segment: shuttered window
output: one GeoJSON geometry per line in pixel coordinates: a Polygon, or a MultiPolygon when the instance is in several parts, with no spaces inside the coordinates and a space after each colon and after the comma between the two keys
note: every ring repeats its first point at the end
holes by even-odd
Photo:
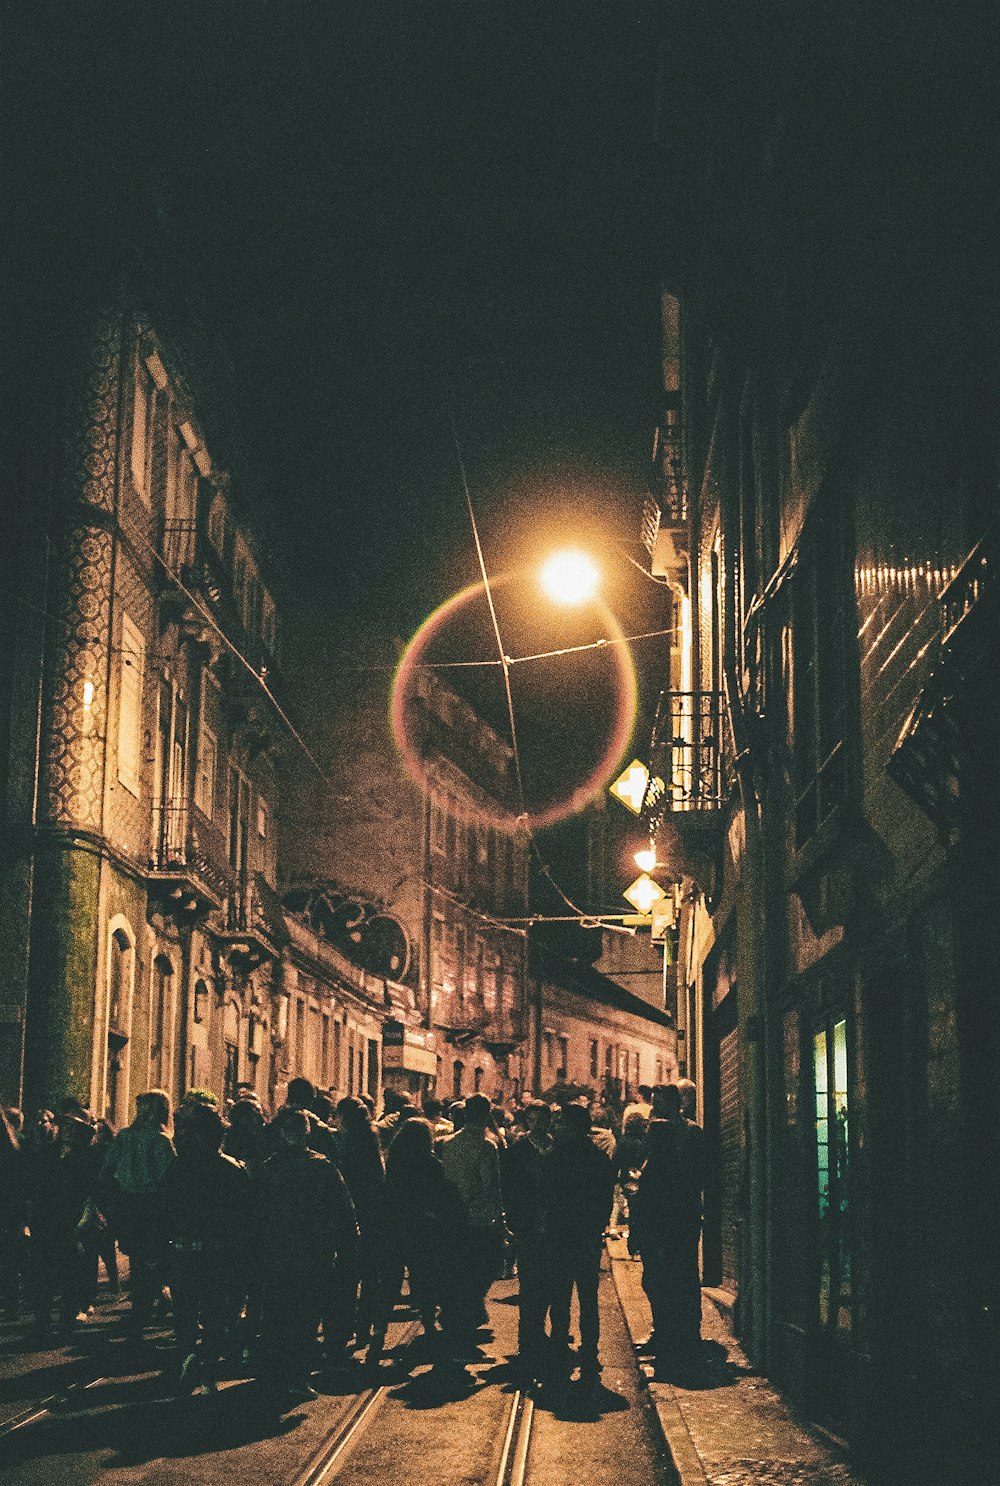
{"type": "Polygon", "coordinates": [[[141,747],[142,743],[142,696],[145,650],[144,638],[135,624],[123,613],[121,623],[119,654],[119,696],[117,774],[119,782],[137,798],[140,794],[141,747]]]}

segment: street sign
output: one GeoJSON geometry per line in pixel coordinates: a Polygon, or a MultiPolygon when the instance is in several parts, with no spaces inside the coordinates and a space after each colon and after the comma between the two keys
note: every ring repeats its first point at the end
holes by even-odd
{"type": "Polygon", "coordinates": [[[644,804],[659,798],[665,787],[662,780],[658,778],[651,778],[647,766],[637,759],[631,762],[623,772],[609,787],[610,793],[633,814],[640,815],[644,804]]]}
{"type": "Polygon", "coordinates": [[[668,931],[673,928],[675,920],[675,908],[672,895],[653,903],[651,910],[650,929],[651,942],[664,942],[667,936],[668,931]]]}
{"type": "Polygon", "coordinates": [[[632,904],[635,909],[646,915],[650,914],[653,905],[666,897],[665,890],[646,873],[642,873],[623,893],[623,897],[632,904]]]}

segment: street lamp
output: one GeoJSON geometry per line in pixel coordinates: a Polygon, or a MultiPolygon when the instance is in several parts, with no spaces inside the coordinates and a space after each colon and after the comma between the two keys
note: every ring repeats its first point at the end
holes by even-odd
{"type": "Polygon", "coordinates": [[[552,554],[543,565],[539,574],[542,587],[549,598],[558,603],[570,606],[578,606],[594,598],[600,579],[599,570],[591,558],[579,550],[565,549],[552,554]]]}

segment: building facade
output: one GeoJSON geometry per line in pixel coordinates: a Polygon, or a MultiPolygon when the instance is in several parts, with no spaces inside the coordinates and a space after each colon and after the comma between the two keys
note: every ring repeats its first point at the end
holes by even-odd
{"type": "Polygon", "coordinates": [[[587,1096],[617,1112],[636,1095],[640,1085],[651,1087],[674,1081],[678,1073],[673,1015],[618,984],[592,965],[570,958],[541,942],[537,934],[533,937],[529,959],[529,1005],[527,1051],[531,1090],[537,1097],[565,1091],[587,1096]]]}
{"type": "Polygon", "coordinates": [[[745,1346],[815,1419],[876,1455],[976,1438],[995,1449],[997,1279],[987,1248],[997,1229],[997,1018],[992,986],[998,877],[995,847],[997,700],[988,678],[997,637],[995,371],[996,317],[970,237],[959,250],[942,222],[943,201],[961,217],[972,198],[957,198],[943,146],[909,93],[871,99],[884,130],[860,137],[839,102],[865,90],[836,48],[825,66],[840,85],[799,132],[801,89],[783,70],[787,36],[750,86],[734,33],[722,22],[711,59],[682,28],[665,74],[661,144],[677,227],[663,307],[661,410],[644,532],[653,572],[672,582],[680,637],[649,746],[648,823],[682,904],[676,974],[683,1071],[697,1079],[713,1168],[705,1206],[704,1281],[729,1289],[745,1346]],[[889,165],[905,134],[925,147],[921,179],[894,176],[889,165]],[[901,254],[888,249],[901,220],[918,223],[901,254]]]}
{"type": "Polygon", "coordinates": [[[17,624],[6,634],[2,945],[10,973],[3,1005],[3,1097],[37,1107],[69,1094],[120,1124],[131,1117],[137,1093],[162,1086],[177,1100],[187,1086],[208,1086],[231,1097],[242,1081],[270,1102],[285,1063],[281,960],[288,937],[276,891],[276,746],[281,725],[271,689],[280,685],[278,615],[224,470],[218,466],[179,358],[142,313],[121,304],[98,313],[54,351],[56,396],[41,436],[55,448],[44,486],[15,491],[23,560],[14,576],[17,624]]]}

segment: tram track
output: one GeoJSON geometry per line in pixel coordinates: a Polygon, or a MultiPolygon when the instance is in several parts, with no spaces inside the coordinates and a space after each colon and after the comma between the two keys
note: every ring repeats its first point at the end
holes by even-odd
{"type": "Polygon", "coordinates": [[[0,1424],[0,1441],[20,1430],[38,1422],[72,1403],[77,1396],[108,1381],[104,1376],[96,1376],[87,1380],[68,1385],[66,1388],[41,1399],[0,1424]]]}

